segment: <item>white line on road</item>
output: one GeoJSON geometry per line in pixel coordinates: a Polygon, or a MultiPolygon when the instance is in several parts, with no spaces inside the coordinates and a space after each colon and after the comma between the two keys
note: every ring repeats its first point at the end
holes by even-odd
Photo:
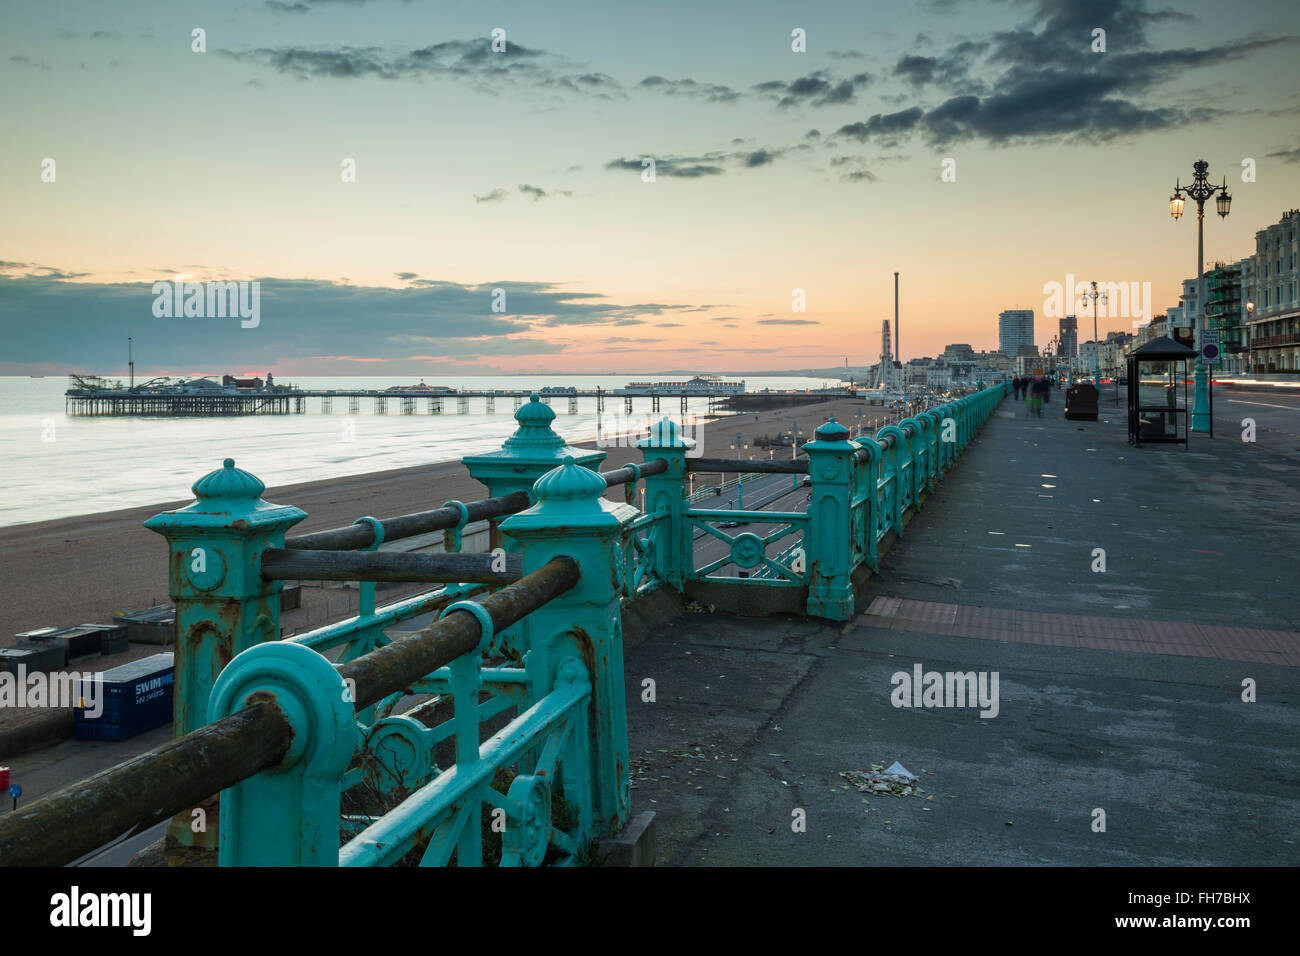
{"type": "Polygon", "coordinates": [[[1252,405],[1264,407],[1269,407],[1290,410],[1300,410],[1300,406],[1291,406],[1274,404],[1268,403],[1252,402],[1241,400],[1228,400],[1230,403],[1252,405]]]}

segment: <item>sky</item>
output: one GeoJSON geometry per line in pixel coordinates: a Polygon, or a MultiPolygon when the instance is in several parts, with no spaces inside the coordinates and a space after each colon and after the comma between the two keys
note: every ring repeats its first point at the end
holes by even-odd
{"type": "MultiPolygon", "coordinates": [[[[404,2],[400,0],[238,0],[222,3],[6,1],[0,11],[0,374],[124,373],[129,335],[140,374],[200,369],[284,375],[437,375],[511,372],[638,373],[683,369],[745,372],[875,363],[882,320],[893,316],[893,272],[899,272],[902,358],[936,354],[949,342],[995,349],[1001,309],[1033,308],[1039,346],[1056,332],[1046,287],[1069,280],[1149,284],[1155,313],[1177,304],[1182,279],[1196,274],[1196,217],[1169,218],[1168,195],[1201,158],[1234,197],[1230,216],[1205,220],[1206,263],[1251,255],[1255,233],[1300,204],[1300,6],[1292,0],[1159,4],[1133,0],[934,0],[909,4],[874,2],[404,2]],[[256,322],[198,309],[210,282],[257,282],[256,322]],[[174,281],[196,284],[195,314],[158,314],[174,281]]],[[[1100,331],[1128,330],[1146,316],[1102,314],[1100,331]]]]}

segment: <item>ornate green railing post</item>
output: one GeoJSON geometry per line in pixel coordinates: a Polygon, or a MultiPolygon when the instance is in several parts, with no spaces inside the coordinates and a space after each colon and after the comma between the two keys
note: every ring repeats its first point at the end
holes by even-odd
{"type": "Polygon", "coordinates": [[[680,592],[694,568],[693,532],[684,517],[691,503],[687,500],[687,454],[695,445],[695,440],[682,437],[678,424],[666,417],[651,427],[650,435],[637,443],[643,454],[644,463],[660,458],[668,461],[666,472],[645,477],[645,513],[650,514],[663,513],[668,515],[665,526],[659,533],[660,544],[655,553],[655,574],[680,592]]]}
{"type": "MultiPolygon", "coordinates": [[[[265,485],[253,475],[235,467],[233,459],[225,459],[223,467],[204,476],[191,487],[197,501],[183,508],[154,516],[143,524],[166,538],[169,545],[169,593],[176,607],[174,736],[180,737],[206,724],[209,698],[218,676],[237,654],[257,644],[280,639],[279,581],[266,581],[261,577],[260,558],[264,549],[283,547],[286,530],[307,516],[297,507],[276,505],[260,499],[265,485]]],[[[174,818],[168,836],[182,845],[216,847],[215,826],[195,831],[188,814],[174,818]]],[[[209,817],[215,806],[203,810],[209,817]]]]}
{"type": "Polygon", "coordinates": [[[880,444],[873,437],[865,436],[856,443],[865,451],[864,460],[858,462],[855,455],[855,482],[852,492],[854,500],[861,499],[864,510],[865,538],[863,545],[865,562],[872,571],[878,571],[879,565],[877,530],[880,519],[879,512],[878,478],[882,453],[880,444]]]}
{"type": "Polygon", "coordinates": [[[925,443],[925,426],[928,422],[925,418],[913,417],[900,421],[899,426],[906,437],[906,445],[911,463],[909,482],[909,499],[914,509],[918,511],[922,509],[921,492],[927,488],[926,475],[929,466],[925,443]]]}
{"type": "MultiPolygon", "coordinates": [[[[569,457],[577,464],[594,470],[605,458],[607,453],[571,447],[550,427],[556,413],[536,393],[513,413],[519,428],[504,443],[499,451],[466,457],[462,460],[472,476],[486,486],[493,497],[521,491],[531,491],[537,480],[569,457]]],[[[492,519],[490,548],[501,546],[510,552],[519,549],[515,541],[499,541],[499,519],[492,519]]]]}
{"type": "Polygon", "coordinates": [[[878,430],[877,441],[887,437],[891,439],[889,446],[882,454],[886,479],[889,485],[886,495],[886,519],[895,534],[901,537],[903,530],[903,515],[907,505],[907,501],[904,483],[904,470],[903,465],[906,459],[906,437],[897,425],[887,425],[878,430]]]}
{"type": "Polygon", "coordinates": [[[849,440],[849,431],[832,417],[815,431],[815,439],[802,447],[809,457],[809,475],[811,479],[811,501],[806,512],[810,516],[805,548],[809,587],[806,609],[810,615],[845,621],[853,615],[854,599],[850,578],[853,556],[850,536],[852,532],[851,504],[853,485],[854,453],[861,447],[849,440]]]}
{"type": "Polygon", "coordinates": [[[575,587],[529,615],[531,646],[525,660],[534,701],[556,684],[556,671],[567,658],[577,658],[590,672],[592,698],[589,724],[592,777],[590,785],[593,826],[598,836],[616,833],[627,823],[630,810],[630,780],[620,604],[621,544],[624,527],[640,514],[634,506],[605,500],[606,482],[597,474],[566,457],[564,463],[541,478],[533,488],[538,504],[502,521],[502,532],[519,542],[523,555],[523,574],[530,574],[557,556],[566,555],[578,562],[582,577],[575,587]]]}
{"type": "Polygon", "coordinates": [[[292,742],[282,763],[222,791],[219,861],[220,866],[271,866],[278,867],[337,866],[339,861],[341,779],[361,742],[350,690],[328,659],[300,644],[278,642],[259,645],[240,654],[221,674],[210,698],[208,716],[212,722],[226,717],[253,702],[270,701],[280,708],[292,730],[292,742]]]}

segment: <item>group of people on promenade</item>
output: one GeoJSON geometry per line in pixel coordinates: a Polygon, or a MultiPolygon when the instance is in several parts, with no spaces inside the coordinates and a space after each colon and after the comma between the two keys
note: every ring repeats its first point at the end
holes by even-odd
{"type": "Polygon", "coordinates": [[[1014,397],[1018,400],[1027,399],[1029,411],[1041,418],[1044,404],[1050,400],[1051,382],[1041,374],[1035,374],[1032,378],[1026,377],[1017,377],[1012,379],[1014,397]]]}

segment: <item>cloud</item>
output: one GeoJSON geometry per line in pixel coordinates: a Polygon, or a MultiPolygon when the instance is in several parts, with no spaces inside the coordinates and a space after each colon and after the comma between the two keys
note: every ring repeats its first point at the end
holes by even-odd
{"type": "MultiPolygon", "coordinates": [[[[684,157],[663,156],[654,158],[656,175],[668,175],[680,178],[697,178],[724,174],[724,169],[714,161],[706,162],[699,157],[684,157]]],[[[641,171],[649,166],[643,166],[641,159],[614,159],[605,164],[605,169],[621,169],[641,171]]]]}
{"type": "Polygon", "coordinates": [[[1300,147],[1286,149],[1280,149],[1266,154],[1268,158],[1277,158],[1288,164],[1293,163],[1300,163],[1300,147]]]}
{"type": "Polygon", "coordinates": [[[817,320],[795,319],[781,319],[773,318],[771,319],[759,319],[756,324],[761,325],[811,325],[820,324],[817,320]]]}
{"type": "Polygon", "coordinates": [[[856,102],[856,93],[870,83],[872,76],[868,73],[858,73],[845,80],[836,80],[829,71],[822,69],[791,81],[769,81],[754,85],[753,90],[759,95],[776,100],[778,108],[785,109],[793,107],[817,107],[850,104],[856,102]]]}
{"type": "Polygon", "coordinates": [[[641,158],[611,160],[605,164],[605,169],[615,169],[643,171],[643,159],[650,158],[654,159],[656,175],[662,174],[682,178],[698,178],[725,174],[727,167],[739,169],[755,168],[770,165],[778,158],[791,151],[812,149],[805,144],[792,147],[768,147],[751,150],[729,151],[714,151],[699,155],[681,156],[674,155],[654,156],[648,154],[641,158]]]}
{"type": "Polygon", "coordinates": [[[0,275],[0,340],[5,342],[3,369],[14,375],[28,364],[52,364],[71,369],[102,370],[105,356],[118,354],[127,336],[135,336],[137,361],[145,368],[188,367],[197,353],[213,366],[268,366],[318,355],[326,341],[333,356],[401,361],[415,353],[451,356],[520,355],[564,352],[564,346],[547,329],[582,325],[585,337],[599,336],[600,329],[644,325],[648,316],[668,318],[688,305],[658,302],[632,303],[612,301],[600,293],[566,288],[554,283],[501,281],[471,285],[435,280],[417,280],[400,287],[365,286],[326,280],[260,277],[260,325],[244,330],[238,318],[154,317],[153,281],[172,279],[170,270],[137,283],[68,282],[65,271],[44,267],[50,275],[0,275]],[[506,313],[492,312],[496,289],[504,289],[506,313]]]}
{"type": "Polygon", "coordinates": [[[9,57],[9,62],[17,66],[48,71],[52,68],[43,61],[35,60],[23,54],[17,54],[9,57]]]}
{"type": "Polygon", "coordinates": [[[888,136],[911,131],[923,119],[924,111],[919,107],[913,107],[889,114],[874,114],[865,122],[855,122],[841,127],[835,133],[861,142],[874,137],[888,136]]]}
{"type": "Polygon", "coordinates": [[[830,166],[840,168],[839,179],[843,182],[875,182],[879,179],[866,167],[866,160],[862,157],[849,155],[845,156],[833,157],[830,161],[830,166]]]}
{"type": "Polygon", "coordinates": [[[907,55],[898,60],[893,73],[915,87],[933,86],[944,98],[931,105],[918,104],[842,126],[837,134],[861,142],[870,139],[888,143],[919,133],[933,146],[975,139],[998,145],[1024,141],[1103,142],[1127,135],[1172,129],[1219,112],[1209,109],[1192,110],[1174,103],[1152,98],[1153,91],[1192,70],[1245,59],[1271,47],[1296,44],[1300,38],[1285,36],[1227,39],[1205,48],[1153,49],[1146,35],[1149,24],[1188,18],[1172,10],[1147,11],[1140,0],[1102,0],[1096,3],[1077,3],[1070,0],[1038,0],[1034,16],[1021,25],[977,39],[964,39],[936,56],[907,55]],[[1092,29],[1103,24],[1111,43],[1106,53],[1091,51],[1092,29]],[[975,76],[975,65],[983,59],[985,76],[975,76]]]}
{"type": "Polygon", "coordinates": [[[374,78],[393,81],[429,77],[467,82],[486,93],[499,93],[503,87],[526,87],[549,92],[566,92],[606,99],[625,96],[620,82],[606,74],[584,71],[571,60],[509,40],[503,52],[492,52],[488,36],[473,39],[446,41],[399,53],[372,46],[319,48],[299,46],[264,47],[240,51],[217,50],[221,55],[239,62],[263,66],[283,75],[304,79],[351,79],[374,78]]]}
{"type": "Polygon", "coordinates": [[[417,273],[407,272],[399,272],[394,274],[397,278],[403,281],[407,281],[418,278],[417,273]]]}
{"type": "Polygon", "coordinates": [[[572,197],[572,191],[568,190],[552,190],[548,192],[540,187],[528,184],[518,184],[518,190],[522,193],[531,196],[534,202],[544,198],[557,196],[572,197]]]}
{"type": "Polygon", "coordinates": [[[506,190],[498,187],[493,189],[488,193],[482,196],[474,195],[475,203],[496,202],[505,199],[507,195],[506,190]]]}
{"type": "Polygon", "coordinates": [[[739,99],[741,94],[728,86],[698,81],[689,78],[672,80],[658,75],[646,76],[638,85],[638,88],[655,92],[669,96],[685,96],[700,99],[709,102],[730,103],[739,99]]]}

